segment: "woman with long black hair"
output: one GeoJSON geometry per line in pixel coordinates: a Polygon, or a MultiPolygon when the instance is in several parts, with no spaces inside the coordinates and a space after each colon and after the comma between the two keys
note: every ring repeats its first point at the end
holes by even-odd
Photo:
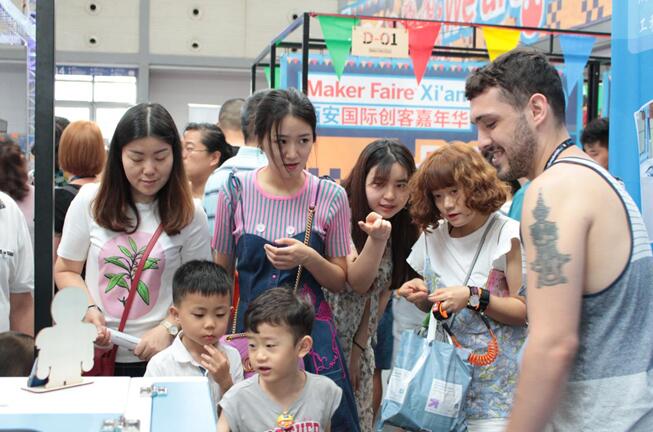
{"type": "Polygon", "coordinates": [[[84,185],[70,206],[65,221],[55,269],[55,281],[60,288],[73,286],[86,289],[90,304],[84,319],[98,327],[97,345],[109,345],[110,337],[107,328],[117,329],[130,293],[136,288],[132,305],[123,331],[141,339],[133,352],[121,349],[117,351],[115,375],[142,376],[148,359],[169,345],[178,331],[168,311],[172,303],[171,283],[174,272],[182,263],[196,259],[210,259],[210,252],[206,217],[200,205],[193,202],[189,184],[183,167],[181,143],[175,123],[162,105],[142,103],[129,109],[117,125],[109,150],[108,160],[100,184],[84,185]],[[134,280],[146,248],[151,242],[153,247],[143,266],[140,280],[134,280]],[[85,279],[80,276],[85,261],[86,265],[85,279]],[[161,236],[153,242],[157,231],[161,236]]]}

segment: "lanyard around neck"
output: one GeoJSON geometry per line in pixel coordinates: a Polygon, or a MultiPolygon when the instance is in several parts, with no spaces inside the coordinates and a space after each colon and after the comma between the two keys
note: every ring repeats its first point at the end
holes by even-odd
{"type": "Polygon", "coordinates": [[[551,167],[555,162],[558,158],[561,153],[568,148],[574,145],[574,143],[570,137],[568,139],[559,144],[548,159],[544,169],[545,170],[551,167]]]}

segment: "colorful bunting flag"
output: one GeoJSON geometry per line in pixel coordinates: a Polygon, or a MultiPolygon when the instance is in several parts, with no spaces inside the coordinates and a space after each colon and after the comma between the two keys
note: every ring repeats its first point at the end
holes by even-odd
{"type": "Polygon", "coordinates": [[[404,21],[403,24],[408,31],[409,35],[409,54],[412,60],[414,72],[418,86],[422,79],[431,56],[432,50],[441,28],[441,23],[425,22],[404,21]]]}
{"type": "Polygon", "coordinates": [[[333,63],[334,69],[338,79],[340,79],[345,67],[347,59],[349,55],[352,43],[352,30],[354,26],[358,24],[360,20],[356,18],[332,16],[318,16],[323,35],[328,51],[333,63]]]}
{"type": "Polygon", "coordinates": [[[521,33],[519,30],[493,27],[489,27],[481,26],[483,35],[489,55],[491,61],[502,54],[510,51],[518,45],[521,33]]]}
{"type": "Polygon", "coordinates": [[[281,69],[279,66],[275,67],[275,81],[274,86],[271,86],[271,74],[270,67],[268,66],[264,68],[264,71],[267,83],[270,88],[276,89],[280,88],[281,69]]]}
{"type": "Polygon", "coordinates": [[[594,37],[575,35],[561,35],[559,38],[560,44],[564,59],[563,73],[565,77],[565,86],[566,94],[569,96],[579,81],[583,78],[583,74],[586,64],[591,53],[596,39],[594,37]]]}

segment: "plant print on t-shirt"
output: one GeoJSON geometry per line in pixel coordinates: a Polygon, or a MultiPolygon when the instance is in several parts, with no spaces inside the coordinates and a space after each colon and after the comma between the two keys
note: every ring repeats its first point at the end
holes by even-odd
{"type": "MultiPolygon", "coordinates": [[[[115,317],[120,317],[123,313],[135,273],[152,234],[150,233],[137,232],[132,234],[121,234],[104,244],[98,256],[98,286],[104,308],[109,315],[115,317]]],[[[137,286],[137,292],[129,316],[133,319],[141,317],[149,312],[156,303],[159,295],[161,280],[165,267],[165,260],[163,250],[156,244],[146,261],[137,286]]]]}

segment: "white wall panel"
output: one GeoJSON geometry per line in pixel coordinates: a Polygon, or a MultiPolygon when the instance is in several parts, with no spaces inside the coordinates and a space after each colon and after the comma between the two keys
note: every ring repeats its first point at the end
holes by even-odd
{"type": "Polygon", "coordinates": [[[0,117],[8,122],[8,132],[15,133],[27,134],[27,125],[26,121],[27,115],[27,107],[26,96],[27,92],[26,75],[26,65],[17,63],[0,63],[0,117]]]}
{"type": "Polygon", "coordinates": [[[155,54],[196,55],[207,56],[244,57],[245,33],[245,2],[240,0],[150,0],[150,53],[155,54]]]}
{"type": "MultiPolygon", "coordinates": [[[[200,70],[182,70],[152,69],[150,73],[150,100],[161,104],[169,110],[179,130],[182,132],[188,120],[188,103],[211,104],[220,105],[229,98],[246,98],[250,93],[250,75],[247,71],[235,72],[200,70]]],[[[261,74],[257,83],[259,89],[267,87],[265,79],[261,74]]]]}
{"type": "Polygon", "coordinates": [[[56,0],[56,44],[57,50],[66,51],[100,52],[129,53],[137,53],[139,49],[139,1],[135,0],[56,0]]]}
{"type": "MultiPolygon", "coordinates": [[[[245,24],[247,29],[245,50],[244,57],[255,58],[271,41],[293,21],[293,14],[300,15],[305,12],[338,13],[338,0],[277,0],[273,1],[265,0],[246,0],[247,7],[245,24]]],[[[318,20],[311,19],[311,37],[321,37],[318,20]]],[[[288,40],[301,41],[302,29],[298,28],[288,40]]]]}

